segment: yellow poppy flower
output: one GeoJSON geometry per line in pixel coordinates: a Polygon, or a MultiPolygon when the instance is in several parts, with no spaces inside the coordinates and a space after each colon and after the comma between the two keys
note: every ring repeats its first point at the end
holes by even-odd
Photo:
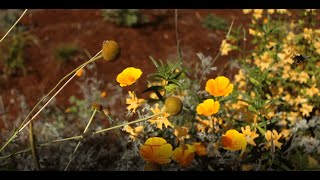
{"type": "Polygon", "coordinates": [[[220,96],[228,96],[233,90],[233,84],[230,84],[230,80],[226,77],[222,76],[218,76],[217,78],[213,79],[209,79],[206,84],[205,90],[211,94],[212,95],[217,97],[220,96]]]}
{"type": "Polygon", "coordinates": [[[228,130],[225,135],[222,136],[222,144],[224,149],[233,151],[238,150],[243,150],[245,149],[247,145],[247,141],[243,134],[238,132],[237,130],[231,129],[232,130],[228,130]]]}
{"type": "Polygon", "coordinates": [[[195,150],[192,145],[186,144],[181,146],[180,146],[176,148],[173,152],[172,157],[173,160],[179,163],[182,167],[186,167],[189,166],[194,158],[195,154],[195,150]]]}
{"type": "Polygon", "coordinates": [[[122,87],[130,85],[136,82],[137,78],[138,80],[142,74],[142,71],[140,69],[132,67],[129,67],[125,69],[118,75],[116,79],[119,84],[120,82],[120,86],[122,87]]]}
{"type": "Polygon", "coordinates": [[[171,144],[167,143],[168,142],[164,139],[159,137],[154,137],[147,139],[147,140],[144,145],[143,144],[140,148],[140,154],[143,159],[147,161],[159,164],[166,164],[171,162],[170,156],[171,158],[172,154],[172,148],[171,144]]]}
{"type": "Polygon", "coordinates": [[[219,109],[220,106],[219,101],[215,101],[212,99],[208,99],[206,100],[202,103],[199,104],[196,109],[197,113],[202,115],[209,116],[210,116],[217,113],[219,109]]]}

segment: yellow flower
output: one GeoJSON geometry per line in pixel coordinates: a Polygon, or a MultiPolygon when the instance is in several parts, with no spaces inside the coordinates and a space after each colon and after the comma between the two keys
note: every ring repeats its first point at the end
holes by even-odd
{"type": "Polygon", "coordinates": [[[300,112],[302,112],[302,115],[308,117],[311,115],[308,113],[312,112],[313,108],[313,106],[311,105],[309,105],[305,103],[301,105],[303,106],[300,108],[300,112]]]}
{"type": "Polygon", "coordinates": [[[245,129],[242,127],[241,128],[242,133],[245,137],[247,141],[247,143],[252,144],[250,145],[256,146],[256,142],[255,144],[254,140],[256,138],[260,136],[257,134],[256,135],[256,130],[252,131],[251,132],[250,126],[246,126],[245,129]]]}
{"type": "Polygon", "coordinates": [[[123,130],[129,133],[130,134],[130,138],[133,140],[137,140],[136,139],[143,130],[143,126],[139,126],[133,129],[131,126],[127,125],[125,126],[124,126],[123,130]]]}
{"type": "Polygon", "coordinates": [[[223,40],[220,47],[221,55],[221,56],[228,55],[228,53],[231,49],[231,45],[230,44],[225,41],[227,40],[223,40]]]}
{"type": "Polygon", "coordinates": [[[306,94],[311,97],[313,97],[315,95],[319,94],[319,92],[320,92],[318,88],[314,87],[317,85],[315,83],[311,88],[307,88],[306,90],[306,94]]]}
{"type": "Polygon", "coordinates": [[[270,14],[272,14],[276,11],[273,9],[269,9],[266,11],[270,14]]]}
{"type": "Polygon", "coordinates": [[[202,103],[199,104],[196,109],[197,113],[202,115],[209,116],[210,116],[217,113],[219,109],[220,106],[219,101],[215,101],[212,99],[208,99],[206,100],[202,103]]]}
{"type": "Polygon", "coordinates": [[[273,146],[278,147],[280,149],[281,149],[282,143],[278,142],[278,141],[281,137],[282,136],[281,132],[279,135],[278,132],[276,130],[272,130],[272,133],[270,130],[267,130],[266,134],[265,132],[265,138],[267,141],[266,148],[272,147],[271,146],[273,143],[273,146]]]}
{"type": "Polygon", "coordinates": [[[177,162],[183,167],[185,167],[189,166],[194,158],[195,154],[195,150],[194,149],[191,145],[187,144],[180,146],[175,149],[174,150],[172,155],[172,159],[177,162]]]}
{"type": "Polygon", "coordinates": [[[304,98],[299,95],[294,99],[294,104],[298,105],[301,104],[305,103],[309,100],[305,98],[304,98]]]}
{"type": "Polygon", "coordinates": [[[299,84],[306,83],[309,78],[310,78],[308,74],[309,73],[307,73],[303,71],[301,73],[300,71],[300,75],[299,73],[297,80],[301,83],[299,84]]]}
{"type": "Polygon", "coordinates": [[[311,42],[313,35],[313,30],[310,28],[304,28],[303,37],[309,42],[311,42]]]}
{"type": "Polygon", "coordinates": [[[105,91],[104,91],[99,95],[103,98],[107,96],[107,92],[105,91]]]}
{"type": "Polygon", "coordinates": [[[280,14],[288,14],[290,17],[291,13],[286,9],[276,9],[276,12],[280,14]]]}
{"type": "Polygon", "coordinates": [[[244,73],[242,69],[240,69],[238,73],[238,74],[235,75],[235,80],[236,82],[240,82],[241,80],[245,80],[245,78],[244,73]]]}
{"type": "Polygon", "coordinates": [[[128,91],[130,98],[126,98],[126,104],[130,104],[129,105],[127,108],[128,111],[131,111],[131,109],[133,113],[135,113],[137,108],[142,105],[145,101],[144,99],[139,99],[137,98],[135,93],[133,92],[135,91],[128,91]]]}
{"type": "Polygon", "coordinates": [[[317,42],[314,42],[314,46],[316,50],[317,53],[320,54],[320,42],[319,41],[315,41],[317,42]]]}
{"type": "Polygon", "coordinates": [[[129,68],[124,69],[117,77],[116,79],[119,84],[120,82],[120,86],[122,87],[130,85],[134,83],[138,79],[139,79],[142,74],[142,71],[140,69],[132,67],[127,67],[129,68]]]}
{"type": "Polygon", "coordinates": [[[260,58],[255,60],[254,63],[263,71],[269,68],[270,65],[273,60],[273,59],[270,54],[271,53],[268,53],[267,51],[263,53],[260,57],[260,58]]]}
{"type": "Polygon", "coordinates": [[[242,10],[243,14],[248,14],[253,10],[251,9],[244,9],[242,10]]]}
{"type": "Polygon", "coordinates": [[[203,156],[207,155],[207,151],[205,146],[200,143],[202,142],[195,142],[192,144],[194,149],[195,149],[196,154],[199,156],[203,156]]]}
{"type": "Polygon", "coordinates": [[[241,170],[244,171],[251,171],[253,168],[253,166],[249,164],[245,164],[241,165],[241,170]]]}
{"type": "Polygon", "coordinates": [[[201,132],[205,132],[206,128],[208,128],[208,132],[207,130],[208,133],[212,132],[213,128],[213,123],[212,119],[207,120],[203,120],[198,116],[196,116],[196,120],[200,121],[196,124],[196,127],[197,131],[201,132]]]}
{"type": "Polygon", "coordinates": [[[221,76],[216,77],[218,78],[213,79],[209,79],[206,84],[205,90],[211,94],[212,95],[217,97],[220,96],[224,96],[224,97],[229,95],[233,90],[233,84],[231,84],[229,79],[227,77],[221,76]]]}
{"type": "MultiPolygon", "coordinates": [[[[169,113],[165,112],[162,113],[156,116],[149,120],[150,123],[152,124],[156,123],[157,124],[157,128],[161,129],[162,131],[162,125],[164,124],[167,129],[168,126],[173,127],[175,127],[169,122],[168,118],[170,115],[169,113]]],[[[150,108],[153,113],[153,114],[157,114],[161,112],[161,110],[159,108],[159,104],[157,104],[159,103],[155,104],[155,108],[150,108]]]]}
{"type": "Polygon", "coordinates": [[[260,19],[262,17],[263,9],[254,9],[253,12],[253,14],[252,14],[255,19],[260,19]]]}
{"type": "Polygon", "coordinates": [[[254,36],[262,37],[262,33],[260,32],[258,32],[250,28],[249,29],[249,34],[250,34],[254,36]]]}
{"type": "Polygon", "coordinates": [[[282,129],[280,133],[281,134],[283,135],[281,136],[287,140],[289,140],[289,139],[291,135],[291,130],[289,129],[282,129]]]}
{"type": "Polygon", "coordinates": [[[299,113],[297,112],[290,111],[288,115],[287,116],[287,120],[288,120],[292,123],[290,124],[294,124],[298,118],[299,117],[299,113]]]}
{"type": "Polygon", "coordinates": [[[247,145],[247,141],[245,137],[241,132],[240,134],[237,130],[233,129],[230,129],[232,130],[228,130],[224,136],[223,134],[221,141],[222,141],[222,145],[224,149],[233,151],[238,150],[243,150],[245,149],[247,145]]]}
{"type": "Polygon", "coordinates": [[[155,163],[160,164],[166,164],[171,162],[170,156],[171,158],[172,154],[172,148],[171,144],[167,143],[168,142],[164,139],[159,137],[153,137],[146,140],[145,144],[140,147],[140,154],[144,160],[155,163]]]}

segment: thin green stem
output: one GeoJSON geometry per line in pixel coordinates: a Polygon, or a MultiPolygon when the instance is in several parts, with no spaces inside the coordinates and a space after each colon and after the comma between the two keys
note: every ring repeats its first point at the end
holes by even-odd
{"type": "Polygon", "coordinates": [[[25,9],[25,10],[17,20],[11,27],[7,32],[2,38],[0,41],[0,44],[5,38],[11,31],[21,19],[25,14],[26,13],[28,9],[25,9]]]}
{"type": "Polygon", "coordinates": [[[161,113],[157,114],[156,114],[143,118],[133,121],[119,125],[104,129],[93,132],[92,135],[98,134],[101,133],[112,130],[118,128],[128,125],[144,121],[156,116],[160,114],[161,113]]]}
{"type": "Polygon", "coordinates": [[[38,156],[36,147],[35,138],[33,127],[33,123],[32,122],[29,124],[30,134],[29,132],[30,142],[31,150],[34,163],[37,170],[40,170],[39,156],[38,156]]]}
{"type": "Polygon", "coordinates": [[[65,171],[67,170],[70,164],[73,160],[81,142],[82,142],[83,136],[87,131],[92,122],[97,111],[97,109],[94,109],[94,110],[91,117],[84,130],[82,135],[81,135],[80,139],[77,144],[73,152],[73,154],[69,160],[69,161],[66,166],[64,170],[65,171]]]}
{"type": "MultiPolygon", "coordinates": [[[[220,50],[225,46],[226,42],[223,44],[222,45],[222,46],[218,53],[214,59],[207,67],[202,73],[201,77],[199,81],[199,85],[200,85],[202,81],[204,76],[208,70],[215,62],[218,58],[219,57],[220,57],[222,51],[220,50]]],[[[229,28],[228,32],[226,36],[226,40],[228,40],[230,34],[234,21],[235,20],[233,20],[229,28]]]]}

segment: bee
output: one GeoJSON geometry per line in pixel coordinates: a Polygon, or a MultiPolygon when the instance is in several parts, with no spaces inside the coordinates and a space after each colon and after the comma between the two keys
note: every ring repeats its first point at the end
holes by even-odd
{"type": "Polygon", "coordinates": [[[296,54],[292,56],[292,58],[294,61],[294,63],[298,64],[302,62],[304,62],[310,57],[308,56],[304,56],[300,54],[296,54]]]}

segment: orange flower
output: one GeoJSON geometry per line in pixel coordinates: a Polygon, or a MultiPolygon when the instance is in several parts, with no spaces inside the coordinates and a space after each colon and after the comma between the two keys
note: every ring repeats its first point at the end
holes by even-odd
{"type": "Polygon", "coordinates": [[[205,146],[200,143],[202,142],[195,142],[194,141],[193,146],[197,155],[199,156],[203,156],[207,155],[206,147],[205,146]]]}
{"type": "Polygon", "coordinates": [[[186,167],[189,166],[194,158],[195,154],[195,150],[191,145],[187,144],[180,146],[176,148],[173,152],[172,157],[173,160],[179,163],[182,167],[186,167]]]}
{"type": "Polygon", "coordinates": [[[238,132],[237,130],[231,129],[232,130],[228,130],[225,135],[222,136],[222,142],[223,148],[229,150],[233,151],[238,150],[244,150],[246,148],[247,144],[246,138],[245,138],[243,134],[238,132]]]}
{"type": "Polygon", "coordinates": [[[142,74],[142,71],[140,69],[132,67],[129,67],[125,69],[118,75],[116,79],[119,84],[120,82],[120,86],[122,87],[130,85],[136,82],[137,78],[138,80],[142,74]]]}
{"type": "Polygon", "coordinates": [[[103,98],[107,96],[107,92],[106,91],[102,91],[104,92],[101,92],[100,96],[103,98]]]}
{"type": "Polygon", "coordinates": [[[202,115],[209,116],[210,116],[217,113],[219,109],[220,105],[218,101],[214,101],[213,99],[208,99],[206,100],[202,103],[199,104],[196,109],[197,113],[202,115]]]}
{"type": "Polygon", "coordinates": [[[133,92],[135,91],[128,91],[130,98],[126,98],[126,104],[129,104],[127,108],[128,111],[131,111],[131,109],[133,113],[135,113],[137,108],[142,105],[145,101],[144,99],[139,99],[137,98],[135,93],[133,92]]]}
{"type": "Polygon", "coordinates": [[[217,78],[213,79],[209,79],[206,84],[205,90],[211,94],[212,95],[217,97],[220,96],[228,96],[233,90],[233,84],[230,84],[230,83],[229,79],[223,76],[218,76],[217,78]]]}
{"type": "Polygon", "coordinates": [[[83,71],[84,71],[82,67],[81,69],[80,69],[76,72],[76,76],[81,77],[83,75],[83,71]]]}
{"type": "Polygon", "coordinates": [[[140,148],[140,154],[145,160],[153,163],[162,164],[166,164],[171,162],[170,156],[171,158],[172,154],[172,148],[171,144],[167,143],[168,142],[164,139],[159,137],[154,137],[147,139],[147,140],[144,145],[143,144],[140,148]]]}
{"type": "Polygon", "coordinates": [[[170,115],[170,114],[166,112],[160,113],[161,111],[159,108],[159,104],[157,104],[159,103],[155,104],[155,108],[150,108],[154,115],[155,114],[161,113],[148,121],[152,124],[156,123],[157,124],[157,128],[161,129],[162,131],[162,125],[164,124],[167,129],[168,126],[173,127],[175,127],[169,122],[168,118],[170,115]]]}

